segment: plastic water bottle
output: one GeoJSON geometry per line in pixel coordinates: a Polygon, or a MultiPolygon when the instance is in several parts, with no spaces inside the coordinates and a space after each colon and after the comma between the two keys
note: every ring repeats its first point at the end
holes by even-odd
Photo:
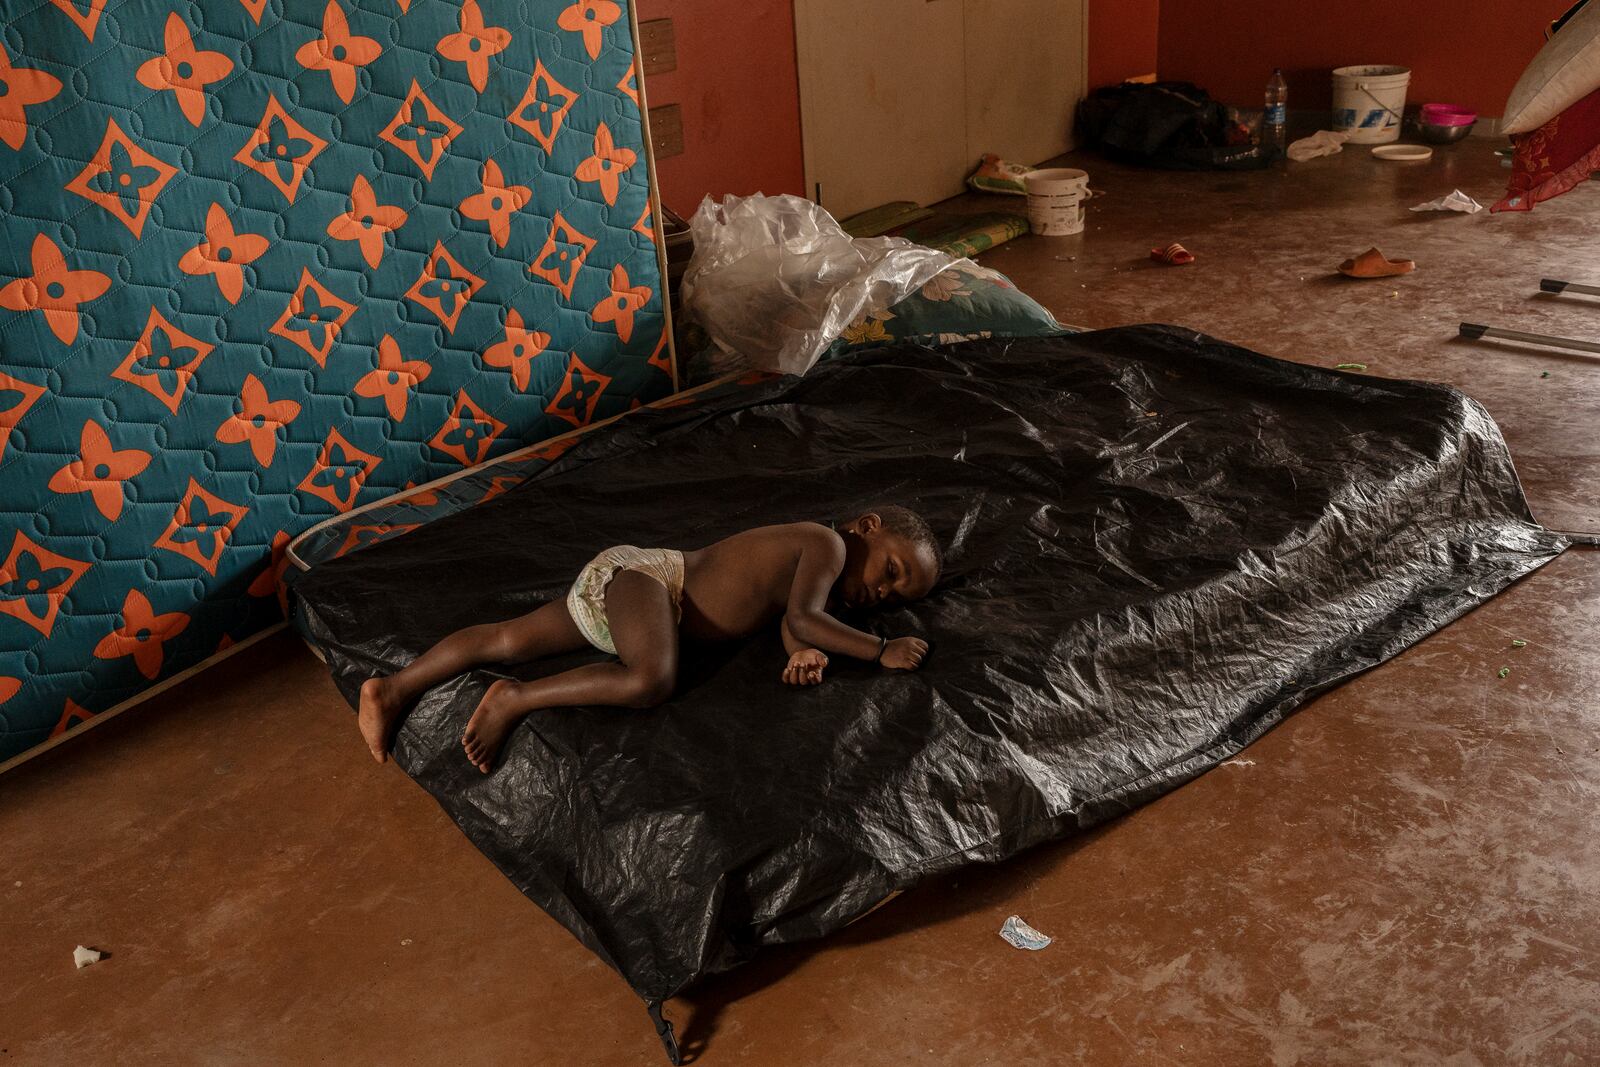
{"type": "Polygon", "coordinates": [[[1264,147],[1270,146],[1281,151],[1286,147],[1287,88],[1281,69],[1275,68],[1273,74],[1266,87],[1264,112],[1262,122],[1262,143],[1264,147]]]}

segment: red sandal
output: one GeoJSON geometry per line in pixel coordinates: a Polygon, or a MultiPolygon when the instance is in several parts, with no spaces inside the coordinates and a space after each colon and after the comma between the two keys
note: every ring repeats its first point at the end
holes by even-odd
{"type": "Polygon", "coordinates": [[[1158,248],[1151,249],[1151,258],[1157,261],[1166,263],[1170,265],[1187,265],[1193,263],[1196,257],[1179,243],[1174,242],[1164,249],[1158,248]]]}

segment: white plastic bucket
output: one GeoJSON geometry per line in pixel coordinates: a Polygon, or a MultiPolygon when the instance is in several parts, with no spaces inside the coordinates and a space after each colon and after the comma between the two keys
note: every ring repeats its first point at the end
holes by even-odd
{"type": "Polygon", "coordinates": [[[1064,236],[1082,232],[1085,224],[1085,203],[1091,196],[1088,186],[1089,175],[1084,171],[1070,168],[1034,170],[1024,178],[1030,227],[1033,233],[1045,236],[1064,236]]]}
{"type": "Polygon", "coordinates": [[[1333,70],[1333,125],[1335,130],[1349,133],[1350,143],[1375,144],[1393,142],[1399,138],[1411,70],[1405,67],[1381,65],[1343,67],[1333,70]]]}

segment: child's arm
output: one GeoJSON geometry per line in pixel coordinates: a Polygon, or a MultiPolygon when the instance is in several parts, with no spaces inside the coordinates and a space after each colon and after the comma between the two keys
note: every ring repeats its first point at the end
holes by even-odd
{"type": "Polygon", "coordinates": [[[805,645],[793,636],[785,619],[779,623],[785,648],[790,656],[782,676],[784,683],[795,685],[813,685],[821,683],[823,671],[828,665],[828,657],[819,650],[805,645]]]}
{"type": "Polygon", "coordinates": [[[802,546],[783,622],[786,644],[792,637],[799,645],[881,663],[885,666],[910,670],[919,664],[926,650],[926,643],[916,638],[897,638],[886,643],[877,637],[846,625],[826,612],[827,597],[845,564],[844,541],[831,531],[818,530],[817,535],[806,539],[802,546]]]}
{"type": "Polygon", "coordinates": [[[789,627],[787,615],[780,622],[780,629],[785,650],[791,657],[812,647],[796,638],[789,627]]]}

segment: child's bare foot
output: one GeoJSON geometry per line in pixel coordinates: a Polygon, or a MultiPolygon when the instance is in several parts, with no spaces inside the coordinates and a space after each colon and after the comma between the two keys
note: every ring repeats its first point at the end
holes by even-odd
{"type": "Polygon", "coordinates": [[[530,711],[515,700],[515,683],[502,679],[491,683],[464,730],[462,744],[468,759],[484,774],[490,773],[497,755],[510,731],[530,711]]]}
{"type": "Polygon", "coordinates": [[[374,677],[363,683],[359,694],[358,725],[361,733],[376,761],[381,764],[386,762],[390,736],[395,722],[404,709],[404,704],[395,697],[390,679],[386,677],[374,677]]]}

